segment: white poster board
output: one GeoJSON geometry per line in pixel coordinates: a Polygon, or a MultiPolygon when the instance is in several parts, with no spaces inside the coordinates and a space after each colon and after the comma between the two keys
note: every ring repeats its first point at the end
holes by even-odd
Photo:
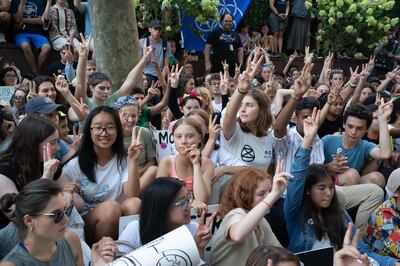
{"type": "Polygon", "coordinates": [[[171,155],[172,148],[171,146],[174,142],[174,140],[172,132],[168,130],[155,130],[154,132],[153,130],[154,137],[156,141],[157,160],[159,163],[161,159],[167,156],[171,155]]]}
{"type": "Polygon", "coordinates": [[[201,262],[197,247],[192,235],[185,225],[180,227],[145,245],[107,265],[126,266],[176,266],[197,266],[201,262]]]}
{"type": "Polygon", "coordinates": [[[10,100],[15,90],[15,87],[13,86],[0,86],[0,102],[4,102],[8,103],[10,100]]]}

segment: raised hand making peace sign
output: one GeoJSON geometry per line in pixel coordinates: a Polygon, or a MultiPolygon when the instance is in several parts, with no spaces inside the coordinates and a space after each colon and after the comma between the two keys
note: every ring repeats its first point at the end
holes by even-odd
{"type": "Polygon", "coordinates": [[[136,126],[132,131],[132,140],[130,145],[128,149],[128,156],[129,160],[138,160],[139,157],[141,153],[144,149],[144,147],[141,141],[142,137],[142,128],[140,128],[137,135],[136,134],[136,126]]]}
{"type": "Polygon", "coordinates": [[[47,144],[43,146],[42,155],[43,153],[43,173],[42,178],[53,179],[53,177],[60,163],[59,159],[55,159],[55,155],[52,149],[52,145],[48,142],[47,144]]]}

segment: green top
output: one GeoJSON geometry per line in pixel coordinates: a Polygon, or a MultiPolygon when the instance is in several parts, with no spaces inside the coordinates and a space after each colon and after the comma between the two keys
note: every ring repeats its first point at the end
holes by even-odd
{"type": "Polygon", "coordinates": [[[151,112],[149,108],[147,107],[143,107],[140,112],[138,120],[137,125],[142,127],[149,128],[150,124],[151,116],[151,112]]]}
{"type": "MultiPolygon", "coordinates": [[[[113,93],[113,94],[108,97],[104,105],[107,106],[112,107],[116,101],[117,101],[120,96],[119,90],[118,90],[113,93]]],[[[87,98],[87,102],[89,109],[89,111],[91,111],[98,106],[92,97],[91,98],[87,98]]]]}

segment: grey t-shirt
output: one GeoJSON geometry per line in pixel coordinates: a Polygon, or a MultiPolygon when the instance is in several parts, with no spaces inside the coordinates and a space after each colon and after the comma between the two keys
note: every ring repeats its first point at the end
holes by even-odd
{"type": "Polygon", "coordinates": [[[41,261],[32,256],[21,244],[17,244],[11,252],[5,257],[3,261],[8,261],[13,263],[19,266],[33,266],[31,265],[40,266],[53,266],[51,265],[60,266],[64,265],[69,266],[76,266],[76,260],[72,250],[66,238],[57,241],[57,249],[56,253],[52,259],[48,261],[41,261]]]}
{"type": "MultiPolygon", "coordinates": [[[[153,51],[157,59],[158,66],[162,69],[164,66],[164,58],[170,58],[168,57],[171,56],[171,48],[169,43],[167,43],[167,48],[165,54],[163,58],[163,40],[161,39],[156,43],[155,47],[154,51],[153,51]]],[[[151,60],[150,61],[149,59],[144,68],[143,73],[148,75],[157,76],[157,72],[156,71],[152,65],[151,60]]],[[[151,44],[151,36],[139,40],[139,53],[142,54],[144,49],[147,45],[149,43],[151,44]],[[150,38],[148,43],[147,38],[150,38]]]]}

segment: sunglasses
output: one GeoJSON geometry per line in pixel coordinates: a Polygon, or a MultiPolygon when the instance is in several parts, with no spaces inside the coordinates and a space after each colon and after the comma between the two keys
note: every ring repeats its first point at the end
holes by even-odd
{"type": "Polygon", "coordinates": [[[53,216],[53,220],[55,224],[59,223],[64,218],[64,214],[65,215],[69,217],[71,215],[73,207],[73,205],[69,205],[65,210],[59,210],[53,213],[43,213],[39,215],[49,216],[53,216]]]}
{"type": "Polygon", "coordinates": [[[193,195],[194,194],[190,193],[187,198],[182,199],[177,201],[174,205],[179,207],[184,210],[186,209],[192,204],[193,200],[193,195]]]}

